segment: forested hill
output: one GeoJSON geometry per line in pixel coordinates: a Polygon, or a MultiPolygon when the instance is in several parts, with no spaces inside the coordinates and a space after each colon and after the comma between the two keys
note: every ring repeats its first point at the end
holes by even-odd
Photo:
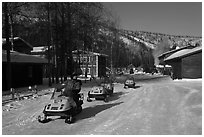
{"type": "Polygon", "coordinates": [[[140,57],[140,60],[147,62],[147,60],[144,58],[153,58],[152,61],[154,62],[149,61],[150,62],[146,64],[149,66],[151,64],[157,65],[159,63],[158,58],[158,56],[165,52],[178,48],[191,45],[192,46],[201,46],[202,44],[202,37],[194,36],[182,36],[165,34],[152,32],[142,31],[136,31],[124,30],[120,30],[120,34],[122,35],[123,41],[127,44],[127,48],[131,51],[133,55],[137,55],[142,56],[144,57],[140,57]],[[143,51],[143,54],[141,55],[141,47],[143,51]],[[148,49],[151,49],[151,51],[148,51],[148,49]]]}
{"type": "Polygon", "coordinates": [[[155,45],[155,46],[161,43],[164,39],[168,40],[168,43],[172,46],[177,47],[175,46],[182,47],[188,45],[190,45],[197,46],[202,44],[202,37],[194,36],[189,36],[173,35],[165,34],[152,32],[144,31],[137,31],[125,30],[121,30],[121,31],[129,36],[131,36],[140,39],[140,40],[148,43],[149,44],[155,45]]]}

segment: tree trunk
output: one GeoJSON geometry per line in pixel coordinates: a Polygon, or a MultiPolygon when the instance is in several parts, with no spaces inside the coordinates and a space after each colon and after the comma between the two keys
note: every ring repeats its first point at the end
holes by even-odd
{"type": "Polygon", "coordinates": [[[48,31],[47,35],[48,37],[47,41],[48,49],[48,73],[49,77],[48,75],[49,79],[49,84],[48,82],[49,86],[52,86],[51,79],[51,63],[50,60],[51,60],[50,56],[51,58],[50,53],[50,42],[51,44],[50,39],[50,27],[51,29],[50,22],[50,5],[49,5],[51,3],[47,3],[49,4],[47,5],[48,6],[47,11],[48,26],[48,31]]]}
{"type": "Polygon", "coordinates": [[[67,69],[66,73],[68,76],[68,66],[69,68],[69,75],[70,75],[72,74],[74,69],[72,68],[74,68],[73,63],[72,48],[72,18],[71,11],[71,7],[70,3],[67,3],[68,5],[67,13],[68,17],[67,16],[68,20],[68,24],[67,25],[68,29],[68,33],[67,31],[68,35],[68,50],[67,47],[65,47],[67,52],[68,52],[69,64],[67,60],[67,67],[66,65],[67,69]]]}
{"type": "MultiPolygon", "coordinates": [[[[62,77],[65,78],[66,77],[65,70],[65,51],[66,53],[65,49],[66,43],[66,39],[65,34],[66,36],[65,28],[66,30],[65,21],[65,14],[64,3],[62,3],[62,17],[61,15],[62,19],[62,25],[61,23],[62,27],[61,32],[62,36],[62,40],[61,51],[61,59],[62,63],[61,61],[62,65],[61,69],[62,73],[62,77]]],[[[63,82],[62,78],[61,77],[61,82],[63,82]]]]}
{"type": "Polygon", "coordinates": [[[60,83],[59,82],[59,63],[58,65],[59,61],[59,57],[58,59],[59,55],[59,52],[58,54],[59,50],[59,35],[58,31],[59,29],[58,25],[57,12],[58,8],[57,10],[57,3],[55,3],[55,72],[56,84],[60,83]]]}
{"type": "Polygon", "coordinates": [[[54,51],[55,49],[54,48],[53,35],[52,22],[52,18],[51,17],[53,16],[50,15],[49,25],[50,39],[50,45],[52,46],[51,51],[52,55],[51,53],[52,60],[51,65],[51,71],[52,83],[54,83],[54,59],[55,61],[54,51]]]}
{"type": "MultiPolygon", "coordinates": [[[[55,50],[56,54],[56,62],[55,66],[56,70],[55,70],[56,84],[60,83],[59,82],[59,60],[58,56],[59,58],[58,52],[59,48],[57,47],[59,46],[57,41],[59,40],[57,38],[56,43],[56,50],[55,48],[56,52],[55,50]]],[[[55,34],[57,35],[59,34],[55,34]]],[[[59,36],[57,36],[57,37],[58,37],[59,36]]]]}
{"type": "Polygon", "coordinates": [[[9,22],[8,9],[8,5],[6,4],[9,4],[5,2],[4,4],[4,8],[5,22],[5,30],[6,40],[7,54],[7,76],[6,74],[7,78],[7,87],[10,91],[12,83],[11,78],[12,74],[11,76],[11,69],[10,54],[10,50],[9,35],[9,22]]]}

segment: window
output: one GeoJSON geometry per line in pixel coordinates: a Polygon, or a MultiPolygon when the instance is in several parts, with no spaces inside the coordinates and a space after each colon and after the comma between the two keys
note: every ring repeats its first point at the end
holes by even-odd
{"type": "Polygon", "coordinates": [[[87,57],[84,57],[83,59],[85,64],[87,61],[87,57]]]}
{"type": "Polygon", "coordinates": [[[87,57],[85,57],[81,56],[80,59],[80,61],[86,63],[87,61],[87,57]]]}
{"type": "MultiPolygon", "coordinates": [[[[91,74],[91,68],[87,68],[87,74],[91,74]]],[[[86,68],[82,68],[82,71],[85,76],[86,68]]]]}
{"type": "Polygon", "coordinates": [[[91,60],[89,55],[87,58],[87,62],[89,62],[90,64],[91,60]]]}
{"type": "Polygon", "coordinates": [[[91,74],[90,68],[88,68],[88,70],[87,74],[91,74]]]}

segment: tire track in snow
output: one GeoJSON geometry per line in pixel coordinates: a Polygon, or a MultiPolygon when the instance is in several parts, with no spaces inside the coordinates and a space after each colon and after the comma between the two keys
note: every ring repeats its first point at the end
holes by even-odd
{"type": "Polygon", "coordinates": [[[33,122],[37,120],[37,118],[38,114],[42,113],[42,107],[40,106],[44,106],[46,104],[45,100],[47,99],[48,101],[49,96],[45,96],[41,97],[36,100],[28,99],[29,100],[24,100],[20,101],[22,105],[18,110],[12,111],[15,115],[16,114],[15,118],[11,121],[10,120],[10,124],[8,124],[2,127],[5,130],[9,130],[18,129],[20,131],[24,130],[25,128],[29,128],[33,122]]]}
{"type": "Polygon", "coordinates": [[[133,132],[130,132],[132,126],[128,125],[130,124],[134,125],[135,122],[138,122],[134,120],[140,119],[142,115],[146,115],[145,116],[143,120],[143,124],[145,128],[144,128],[140,131],[146,133],[150,130],[150,125],[151,114],[147,112],[143,109],[143,105],[148,103],[150,100],[147,95],[150,94],[147,92],[151,92],[148,87],[147,87],[136,90],[134,89],[129,89],[128,92],[129,92],[122,101],[124,102],[126,102],[117,107],[117,112],[115,109],[113,116],[108,118],[108,120],[104,122],[94,130],[94,133],[101,133],[105,131],[106,133],[113,134],[129,134],[133,132]]]}
{"type": "Polygon", "coordinates": [[[137,98],[128,98],[129,95],[135,91],[131,91],[131,89],[126,89],[128,90],[123,89],[123,85],[122,84],[118,84],[117,88],[115,88],[116,92],[114,93],[121,92],[121,87],[123,90],[122,92],[128,93],[126,94],[121,95],[119,99],[110,102],[112,103],[115,102],[113,103],[120,102],[124,102],[118,106],[112,107],[114,108],[109,109],[102,114],[98,116],[100,117],[104,117],[104,115],[107,119],[103,122],[97,125],[93,131],[89,132],[89,134],[99,134],[103,132],[103,133],[108,134],[108,133],[110,134],[115,131],[115,130],[123,125],[123,122],[120,122],[126,120],[128,115],[127,115],[129,107],[127,104],[132,104],[132,102],[137,98]],[[125,101],[125,105],[124,103],[125,101]]]}
{"type": "Polygon", "coordinates": [[[195,132],[195,134],[198,134],[199,127],[202,127],[202,106],[199,102],[199,100],[197,101],[194,100],[193,104],[189,104],[192,103],[190,100],[192,97],[197,97],[195,98],[196,100],[199,95],[199,92],[201,91],[191,88],[182,86],[176,87],[178,95],[180,93],[181,97],[178,99],[181,100],[176,103],[178,103],[175,107],[176,111],[174,119],[171,122],[171,132],[175,134],[191,134],[195,132]],[[197,109],[200,114],[200,116],[196,116],[193,109],[197,109]],[[184,92],[185,94],[186,95],[182,95],[184,92]],[[183,92],[181,93],[180,92],[183,92]]]}

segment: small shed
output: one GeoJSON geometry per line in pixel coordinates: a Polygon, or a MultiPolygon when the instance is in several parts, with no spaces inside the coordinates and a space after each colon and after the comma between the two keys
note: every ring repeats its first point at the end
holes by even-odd
{"type": "MultiPolygon", "coordinates": [[[[43,80],[43,66],[48,62],[47,59],[30,55],[17,52],[13,51],[12,50],[10,54],[11,60],[11,87],[14,88],[30,86],[34,85],[38,85],[42,84],[43,80]]],[[[7,83],[7,76],[6,78],[7,72],[7,54],[5,50],[3,50],[2,53],[2,89],[4,90],[8,90],[7,83]]]]}
{"type": "Polygon", "coordinates": [[[202,46],[197,47],[192,49],[184,49],[176,52],[165,59],[164,60],[165,63],[172,66],[173,75],[173,79],[191,78],[202,78],[202,46]]]}

